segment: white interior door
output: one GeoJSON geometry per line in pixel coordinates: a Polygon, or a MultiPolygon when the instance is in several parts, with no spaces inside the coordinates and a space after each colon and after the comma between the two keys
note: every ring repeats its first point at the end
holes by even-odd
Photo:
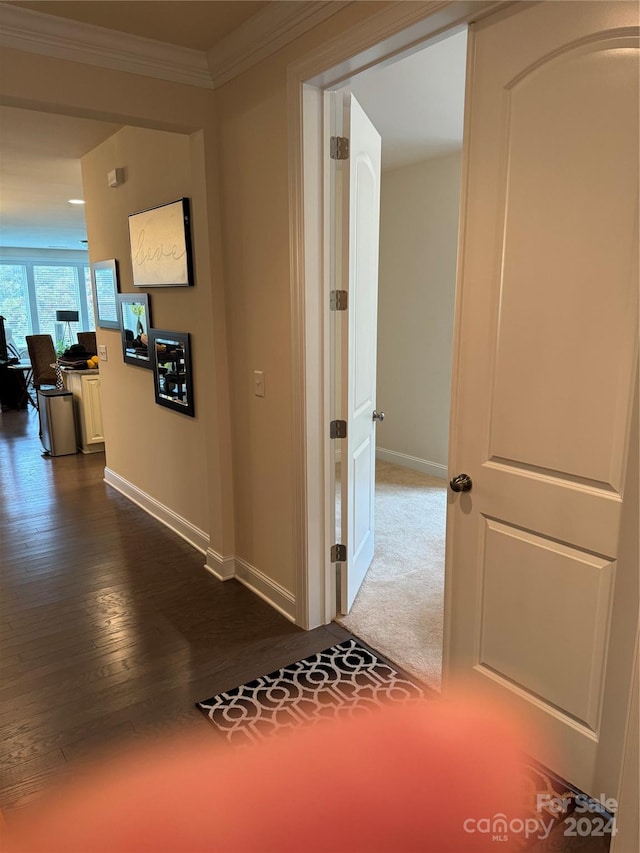
{"type": "Polygon", "coordinates": [[[349,612],[371,562],[374,552],[375,508],[375,422],[373,415],[376,403],[377,312],[381,138],[353,95],[349,94],[345,97],[344,134],[349,140],[349,158],[343,163],[342,182],[343,208],[342,258],[344,263],[343,281],[348,291],[348,308],[342,329],[345,355],[342,395],[347,424],[347,438],[343,441],[342,470],[342,527],[347,556],[341,567],[340,610],[344,615],[349,612]]]}
{"type": "Polygon", "coordinates": [[[457,675],[469,689],[505,703],[538,733],[529,745],[534,756],[589,793],[616,796],[638,611],[637,463],[630,462],[629,447],[637,444],[637,420],[632,424],[637,373],[638,267],[638,7],[626,2],[545,2],[489,17],[472,28],[466,185],[464,189],[452,417],[450,471],[471,475],[471,491],[449,494],[445,668],[452,684],[457,675]]]}

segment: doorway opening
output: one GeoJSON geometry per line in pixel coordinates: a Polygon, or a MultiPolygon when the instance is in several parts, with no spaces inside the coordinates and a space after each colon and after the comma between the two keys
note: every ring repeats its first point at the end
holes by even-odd
{"type": "MultiPolygon", "coordinates": [[[[361,321],[357,334],[377,341],[376,408],[386,413],[376,428],[375,469],[375,546],[373,559],[351,608],[338,596],[337,621],[399,666],[436,689],[440,689],[442,665],[449,415],[465,83],[467,32],[465,28],[400,60],[368,70],[351,79],[348,86],[332,95],[340,100],[346,91],[354,96],[382,138],[377,333],[361,321]]],[[[345,411],[343,392],[353,351],[345,345],[345,312],[332,312],[334,331],[335,412],[345,411]]],[[[344,440],[336,444],[336,542],[347,542],[343,456],[344,440]]],[[[342,244],[339,234],[335,241],[338,253],[342,244]]]]}
{"type": "MultiPolygon", "coordinates": [[[[602,104],[621,106],[616,120],[626,127],[621,89],[612,94],[596,87],[590,70],[612,43],[611,19],[595,14],[576,35],[577,22],[553,4],[541,4],[524,10],[501,12],[485,27],[474,27],[473,110],[466,110],[473,139],[465,158],[464,260],[456,325],[457,347],[452,459],[469,489],[472,476],[484,483],[473,496],[461,495],[449,517],[443,680],[445,691],[455,676],[511,708],[541,733],[535,744],[536,758],[586,790],[604,790],[596,780],[612,772],[608,790],[616,790],[615,767],[621,739],[612,720],[623,718],[620,708],[627,703],[634,634],[611,630],[624,622],[614,617],[624,583],[616,570],[614,598],[605,571],[592,573],[593,618],[583,617],[591,656],[568,683],[565,672],[551,665],[547,649],[578,629],[567,605],[577,585],[589,587],[582,554],[619,555],[621,571],[634,562],[616,523],[607,528],[612,483],[622,486],[632,401],[633,325],[629,312],[629,262],[610,279],[621,289],[617,325],[605,322],[614,304],[596,271],[623,257],[611,249],[616,243],[593,240],[593,233],[616,234],[614,223],[576,217],[576,200],[590,194],[625,193],[609,174],[599,177],[611,161],[583,128],[594,116],[590,108],[578,122],[565,114],[570,92],[574,103],[592,105],[580,92],[602,91],[602,104]],[[608,361],[598,365],[603,418],[610,417],[610,430],[596,430],[577,448],[575,439],[594,419],[582,417],[578,404],[591,406],[594,382],[589,360],[576,365],[570,356],[595,322],[599,329],[623,329],[606,352],[608,361]],[[505,90],[512,81],[526,79],[517,112],[505,108],[505,90]],[[600,448],[610,467],[594,488],[594,449],[600,448]],[[547,743],[561,744],[561,757],[551,755],[547,743]],[[509,292],[504,276],[505,258],[509,258],[509,292]],[[570,506],[579,499],[585,510],[572,513],[570,506]],[[519,183],[514,183],[512,165],[517,159],[519,183]],[[566,320],[577,341],[567,342],[566,320]],[[575,299],[572,282],[579,282],[580,299],[575,299]],[[539,203],[531,217],[533,189],[539,203]],[[584,281],[590,281],[588,297],[582,298],[584,281]],[[535,330],[533,343],[520,332],[535,330]],[[554,411],[554,430],[544,429],[554,411]],[[594,187],[584,184],[585,173],[593,177],[594,187]],[[548,325],[532,321],[537,316],[548,317],[548,325]],[[537,354],[547,353],[544,372],[537,354]],[[594,173],[579,166],[589,159],[594,173]],[[532,251],[541,239],[545,252],[532,251]],[[559,233],[564,251],[555,251],[559,233]],[[547,311],[555,302],[565,310],[547,311]],[[565,240],[569,225],[574,244],[565,240]],[[614,752],[602,748],[615,740],[614,752]]],[[[610,125],[606,144],[615,145],[626,136],[610,125]]],[[[638,158],[620,163],[619,175],[631,174],[638,158]]],[[[300,491],[311,510],[314,493],[303,481],[300,491]]],[[[303,474],[315,463],[306,440],[303,474]]],[[[632,62],[630,53],[611,51],[609,57],[632,62]]],[[[303,401],[306,416],[314,412],[308,396],[303,401]]],[[[314,259],[304,258],[303,282],[314,259]]],[[[304,546],[312,522],[308,512],[304,546]]],[[[634,506],[635,491],[622,512],[634,506]]],[[[604,202],[589,211],[608,210],[604,202]]]]}

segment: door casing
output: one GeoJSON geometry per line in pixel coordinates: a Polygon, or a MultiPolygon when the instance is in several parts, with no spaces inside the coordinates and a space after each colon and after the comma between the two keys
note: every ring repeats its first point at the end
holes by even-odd
{"type": "MultiPolygon", "coordinates": [[[[329,299],[330,230],[327,203],[330,196],[327,143],[323,129],[331,124],[325,91],[346,85],[351,77],[376,65],[422,49],[470,23],[497,12],[510,14],[515,4],[506,2],[456,0],[445,5],[432,3],[396,3],[289,66],[287,79],[289,156],[289,176],[292,381],[294,390],[293,471],[296,623],[307,630],[328,623],[336,614],[335,565],[331,563],[330,548],[334,534],[332,502],[334,489],[333,452],[328,428],[332,409],[332,377],[329,299]]],[[[447,616],[445,604],[445,653],[447,616]]]]}

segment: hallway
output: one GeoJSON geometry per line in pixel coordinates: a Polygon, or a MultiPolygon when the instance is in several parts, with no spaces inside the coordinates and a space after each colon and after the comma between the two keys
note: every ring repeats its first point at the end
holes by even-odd
{"type": "Polygon", "coordinates": [[[0,416],[0,521],[2,528],[0,572],[0,807],[6,813],[29,802],[35,794],[89,753],[129,740],[193,726],[214,730],[194,706],[195,701],[230,688],[336,643],[350,634],[335,624],[304,633],[236,581],[220,583],[203,569],[204,557],[172,532],[103,483],[104,454],[42,458],[36,411],[3,412],[0,416]]]}

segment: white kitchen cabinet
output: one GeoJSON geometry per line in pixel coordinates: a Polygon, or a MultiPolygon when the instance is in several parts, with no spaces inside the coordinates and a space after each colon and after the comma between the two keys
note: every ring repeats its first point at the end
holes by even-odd
{"type": "Polygon", "coordinates": [[[104,451],[104,439],[101,406],[100,377],[98,368],[84,370],[63,370],[65,388],[73,393],[79,449],[84,453],[90,453],[104,451]]]}

